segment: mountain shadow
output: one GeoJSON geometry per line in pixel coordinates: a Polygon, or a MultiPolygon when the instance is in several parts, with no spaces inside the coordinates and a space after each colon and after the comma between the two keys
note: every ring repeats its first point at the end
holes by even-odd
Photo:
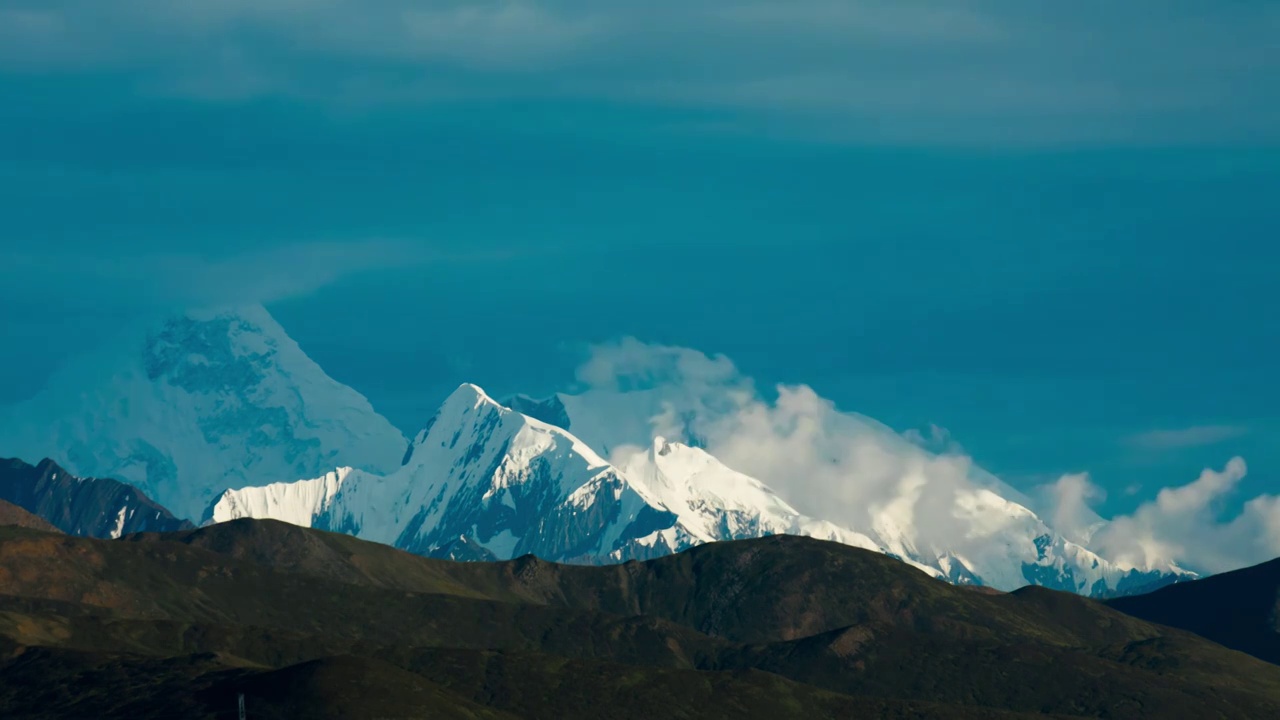
{"type": "Polygon", "coordinates": [[[46,458],[34,466],[17,459],[0,459],[0,499],[16,505],[45,520],[65,533],[86,537],[111,538],[134,532],[166,532],[192,528],[192,523],[178,518],[134,487],[114,479],[77,477],[64,469],[52,460],[46,458]]]}
{"type": "Polygon", "coordinates": [[[1221,644],[1275,664],[1280,664],[1280,558],[1263,564],[1198,580],[1174,584],[1145,595],[1119,598],[1107,602],[1111,607],[1146,620],[1190,631],[1221,644]]]}

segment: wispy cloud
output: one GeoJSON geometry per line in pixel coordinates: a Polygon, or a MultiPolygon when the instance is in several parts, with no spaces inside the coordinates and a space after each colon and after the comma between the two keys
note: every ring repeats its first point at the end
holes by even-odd
{"type": "Polygon", "coordinates": [[[99,72],[105,68],[132,78],[133,87],[211,99],[285,95],[325,103],[531,98],[618,101],[725,111],[762,129],[783,125],[795,133],[832,140],[947,143],[1172,142],[1217,143],[1276,139],[1280,106],[1266,81],[1280,71],[1272,40],[1280,30],[1279,14],[1266,3],[1222,3],[1208,11],[1189,3],[1164,4],[1155,23],[1150,8],[1089,0],[1070,4],[867,0],[684,0],[637,4],[547,0],[432,0],[223,0],[12,0],[0,19],[0,67],[19,72],[99,72]]]}
{"type": "Polygon", "coordinates": [[[112,305],[139,308],[170,306],[182,307],[271,302],[310,294],[348,276],[374,270],[428,263],[445,257],[415,244],[382,239],[346,242],[314,242],[277,245],[239,253],[149,252],[119,253],[104,252],[44,253],[31,249],[8,249],[0,251],[0,297],[21,297],[26,304],[41,298],[63,307],[112,305]]]}
{"type": "Polygon", "coordinates": [[[912,428],[903,431],[902,436],[909,441],[935,454],[952,454],[956,455],[965,454],[963,446],[953,438],[949,430],[936,424],[930,423],[926,429],[912,428]]]}
{"type": "Polygon", "coordinates": [[[1246,435],[1249,431],[1248,427],[1231,425],[1205,425],[1176,429],[1153,430],[1129,436],[1123,439],[1124,444],[1132,448],[1155,451],[1210,446],[1246,435]]]}
{"type": "Polygon", "coordinates": [[[1036,509],[1047,523],[1069,540],[1088,547],[1093,534],[1106,523],[1093,509],[1094,505],[1105,500],[1107,494],[1104,489],[1094,484],[1087,473],[1065,474],[1055,481],[1041,486],[1034,493],[1038,501],[1036,509]]]}

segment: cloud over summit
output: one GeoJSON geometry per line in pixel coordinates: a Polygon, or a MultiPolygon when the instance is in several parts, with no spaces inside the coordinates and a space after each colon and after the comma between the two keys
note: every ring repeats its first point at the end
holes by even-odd
{"type": "MultiPolygon", "coordinates": [[[[947,452],[937,456],[920,445],[920,432],[900,434],[870,418],[840,409],[806,385],[779,385],[767,396],[725,356],[709,356],[693,349],[645,343],[631,338],[596,346],[577,374],[589,407],[604,408],[604,415],[573,427],[589,443],[625,456],[656,436],[693,441],[733,468],[762,480],[800,510],[833,519],[853,528],[873,528],[888,518],[913,523],[924,545],[953,546],[962,557],[965,537],[974,531],[962,509],[982,499],[986,490],[1038,508],[1042,520],[1067,537],[1126,567],[1151,568],[1177,563],[1196,571],[1221,572],[1280,556],[1280,496],[1262,495],[1248,501],[1239,515],[1223,519],[1218,512],[1247,470],[1244,459],[1232,458],[1221,471],[1206,469],[1194,483],[1166,487],[1132,513],[1104,520],[1092,508],[1106,496],[1084,473],[1070,475],[1035,490],[1030,500],[981,469],[947,437],[947,452]],[[628,425],[623,419],[638,416],[650,421],[628,425]]],[[[943,431],[934,428],[935,440],[944,438],[943,431]]]]}

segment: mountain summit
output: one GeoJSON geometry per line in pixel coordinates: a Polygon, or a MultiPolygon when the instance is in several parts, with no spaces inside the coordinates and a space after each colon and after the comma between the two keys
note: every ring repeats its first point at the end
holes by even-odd
{"type": "Polygon", "coordinates": [[[216,495],[228,488],[316,475],[342,464],[374,470],[392,470],[404,453],[406,439],[357,392],[331,379],[309,358],[262,307],[251,307],[184,313],[87,353],[56,373],[43,393],[21,404],[0,409],[0,457],[53,458],[77,475],[116,478],[129,482],[180,516],[196,518],[216,495]]]}
{"type": "Polygon", "coordinates": [[[226,491],[212,506],[207,516],[216,523],[241,517],[267,517],[344,532],[428,556],[508,559],[529,553],[548,559],[579,560],[625,559],[672,553],[690,533],[684,528],[675,529],[671,541],[654,533],[673,527],[674,516],[652,503],[618,471],[568,432],[501,406],[475,385],[463,384],[443,404],[433,418],[415,438],[399,470],[384,476],[342,468],[323,478],[296,483],[226,491]]]}

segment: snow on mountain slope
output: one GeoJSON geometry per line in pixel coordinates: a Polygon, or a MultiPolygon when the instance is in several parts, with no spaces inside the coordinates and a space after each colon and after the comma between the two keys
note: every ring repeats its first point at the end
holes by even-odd
{"type": "Polygon", "coordinates": [[[215,522],[238,517],[270,517],[352,534],[425,555],[449,555],[459,542],[482,550],[488,556],[505,559],[531,553],[553,561],[664,554],[675,549],[662,546],[660,538],[648,538],[657,547],[633,545],[657,529],[671,530],[670,541],[683,542],[689,533],[674,525],[674,518],[639,494],[612,466],[567,432],[502,407],[474,385],[463,385],[446,400],[430,423],[415,438],[401,468],[385,476],[341,470],[334,476],[283,486],[244,489],[223,494],[208,513],[215,522]]]}
{"type": "Polygon", "coordinates": [[[473,385],[463,385],[448,399],[414,442],[402,468],[386,477],[343,470],[315,480],[228,491],[212,507],[208,516],[214,522],[243,517],[267,517],[348,533],[425,555],[507,559],[528,553],[556,561],[611,562],[660,556],[706,542],[793,532],[878,550],[866,537],[804,517],[755,480],[729,470],[698,449],[660,442],[634,458],[625,472],[613,467],[569,432],[501,406],[473,385]]]}
{"type": "Polygon", "coordinates": [[[463,385],[445,402],[428,426],[416,437],[403,468],[388,478],[345,484],[326,513],[318,520],[319,526],[347,532],[423,554],[432,554],[465,537],[502,559],[532,553],[547,559],[568,560],[623,552],[656,510],[611,466],[569,433],[502,407],[474,385],[463,385]]]}
{"type": "Polygon", "coordinates": [[[658,437],[647,451],[635,454],[622,465],[622,472],[644,494],[670,510],[693,535],[704,542],[755,537],[772,534],[791,534],[811,536],[874,550],[882,549],[865,535],[841,529],[832,524],[805,517],[757,480],[728,468],[703,450],[658,437]]]}
{"type": "Polygon", "coordinates": [[[408,443],[402,434],[374,410],[363,396],[328,377],[260,306],[206,312],[191,312],[168,319],[157,328],[141,329],[75,359],[54,376],[45,391],[30,400],[0,410],[0,456],[53,457],[75,474],[118,478],[138,487],[179,516],[199,518],[212,499],[227,488],[316,476],[340,464],[387,472],[398,465],[408,443]]]}

